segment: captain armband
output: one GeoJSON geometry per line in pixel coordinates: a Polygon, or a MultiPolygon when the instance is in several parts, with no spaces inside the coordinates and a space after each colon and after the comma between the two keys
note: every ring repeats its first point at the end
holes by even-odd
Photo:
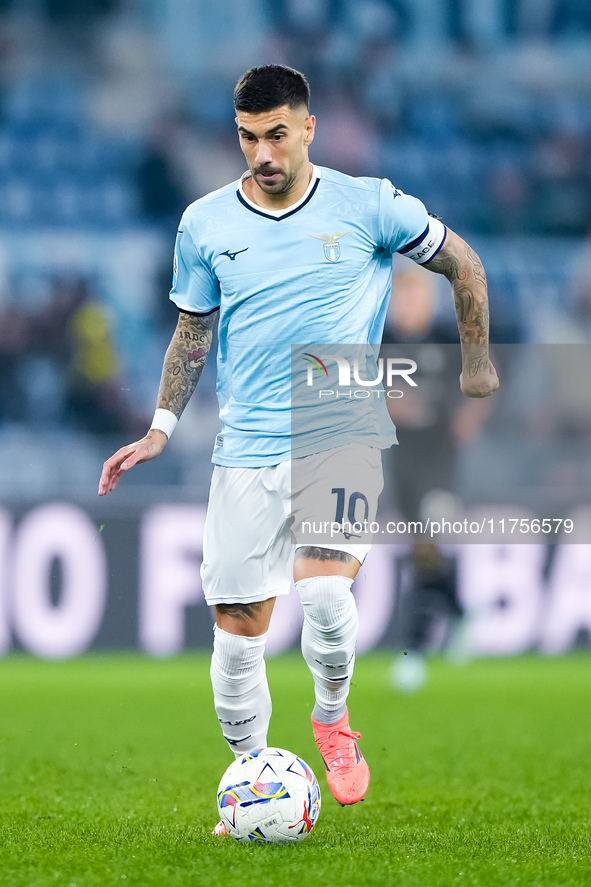
{"type": "Polygon", "coordinates": [[[426,228],[420,236],[416,238],[398,252],[417,263],[422,265],[428,262],[434,258],[442,247],[446,237],[447,230],[444,224],[438,218],[430,217],[426,228]]]}

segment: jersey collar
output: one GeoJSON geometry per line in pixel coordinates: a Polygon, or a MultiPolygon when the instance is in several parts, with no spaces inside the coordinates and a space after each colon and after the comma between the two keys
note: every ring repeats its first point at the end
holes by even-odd
{"type": "Polygon", "coordinates": [[[318,186],[321,175],[321,169],[313,164],[313,171],[311,179],[307,189],[303,196],[294,204],[283,209],[277,210],[273,210],[263,209],[248,198],[243,189],[243,183],[245,179],[250,178],[250,171],[245,172],[242,176],[236,193],[239,200],[247,209],[261,216],[279,221],[288,217],[299,211],[310,201],[318,186]]]}

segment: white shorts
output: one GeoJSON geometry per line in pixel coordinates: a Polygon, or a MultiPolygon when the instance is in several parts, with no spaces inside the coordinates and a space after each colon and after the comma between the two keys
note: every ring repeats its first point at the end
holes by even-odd
{"type": "Polygon", "coordinates": [[[270,467],[250,468],[214,466],[204,533],[202,575],[204,596],[209,605],[257,602],[288,593],[291,585],[293,547],[314,546],[348,552],[362,563],[371,547],[371,534],[348,532],[351,528],[346,525],[344,534],[336,531],[334,525],[342,510],[345,522],[351,506],[359,519],[367,514],[369,521],[375,520],[378,497],[383,486],[381,451],[362,445],[337,448],[270,467]],[[312,534],[300,530],[307,521],[311,522],[312,534]],[[330,527],[323,533],[316,532],[320,524],[330,527]]]}

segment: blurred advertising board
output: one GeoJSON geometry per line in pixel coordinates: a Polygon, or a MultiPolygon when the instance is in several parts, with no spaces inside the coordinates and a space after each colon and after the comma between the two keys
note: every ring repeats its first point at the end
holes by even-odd
{"type": "MultiPolygon", "coordinates": [[[[114,504],[105,500],[67,501],[54,500],[0,508],[0,653],[21,649],[44,658],[66,658],[91,650],[141,650],[153,656],[167,656],[190,648],[210,648],[212,637],[212,616],[203,599],[200,576],[205,505],[179,501],[140,501],[123,496],[114,504]]],[[[445,545],[446,554],[457,562],[458,595],[464,608],[469,651],[473,655],[509,655],[534,650],[557,654],[588,643],[591,635],[591,544],[572,544],[564,540],[551,546],[542,542],[515,544],[492,543],[445,545]]],[[[397,643],[397,602],[400,590],[400,563],[410,548],[408,543],[375,545],[354,584],[360,616],[359,652],[397,643]]],[[[277,601],[269,638],[269,653],[274,654],[298,644],[301,625],[300,601],[293,592],[277,601]]],[[[590,521],[588,511],[578,518],[590,521]]]]}

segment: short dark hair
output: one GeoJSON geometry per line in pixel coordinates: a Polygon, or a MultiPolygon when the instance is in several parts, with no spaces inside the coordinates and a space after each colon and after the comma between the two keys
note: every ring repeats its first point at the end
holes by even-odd
{"type": "Polygon", "coordinates": [[[285,105],[294,108],[302,106],[309,107],[310,91],[308,82],[303,74],[293,68],[283,65],[266,65],[252,68],[243,75],[238,82],[234,91],[234,105],[236,110],[253,113],[260,113],[285,105]]]}

